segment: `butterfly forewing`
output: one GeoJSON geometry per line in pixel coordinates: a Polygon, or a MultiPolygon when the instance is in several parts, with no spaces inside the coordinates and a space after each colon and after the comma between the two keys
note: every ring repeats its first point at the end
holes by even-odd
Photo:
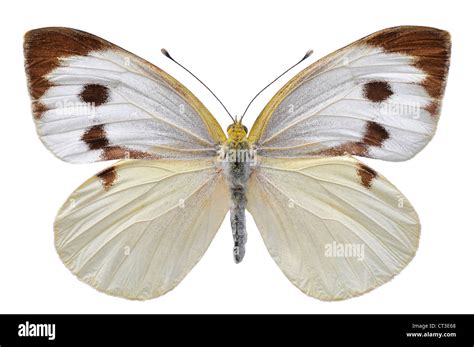
{"type": "Polygon", "coordinates": [[[214,118],[192,93],[176,80],[157,67],[113,44],[93,35],[78,30],[66,28],[43,28],[26,33],[24,46],[25,64],[34,117],[39,136],[46,147],[63,160],[77,163],[126,158],[147,159],[171,158],[176,159],[193,159],[214,156],[217,144],[225,140],[225,135],[214,118]]]}
{"type": "Polygon", "coordinates": [[[418,153],[434,135],[439,116],[448,71],[450,54],[450,38],[447,32],[429,27],[397,27],[380,31],[335,52],[311,65],[296,76],[281,89],[260,114],[249,136],[260,151],[260,155],[274,157],[296,157],[350,154],[392,161],[406,160],[418,153]]]}

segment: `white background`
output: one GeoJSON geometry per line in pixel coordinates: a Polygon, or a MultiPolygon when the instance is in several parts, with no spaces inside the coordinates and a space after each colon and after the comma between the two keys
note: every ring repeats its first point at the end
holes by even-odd
{"type": "MultiPolygon", "coordinates": [[[[3,158],[1,162],[0,275],[0,313],[232,313],[271,313],[474,313],[474,230],[472,226],[473,206],[473,130],[474,126],[472,77],[473,53],[472,10],[457,1],[316,1],[239,1],[232,4],[224,1],[85,1],[16,1],[3,5],[1,13],[1,132],[0,139],[3,158]],[[67,26],[91,32],[125,48],[161,67],[189,87],[208,107],[224,127],[230,122],[217,103],[199,84],[160,54],[160,48],[165,47],[211,87],[234,114],[240,114],[253,95],[269,81],[300,58],[309,47],[315,49],[309,63],[363,36],[387,27],[406,24],[434,26],[451,32],[453,40],[451,69],[438,131],[432,142],[414,159],[400,163],[364,160],[394,183],[412,201],[422,221],[422,236],[418,254],[409,266],[391,282],[363,296],[342,302],[322,302],[304,295],[289,282],[270,257],[250,216],[248,223],[249,238],[246,257],[242,264],[234,265],[232,258],[232,236],[227,218],[203,259],[176,289],[162,297],[144,302],[136,302],[105,295],[80,282],[63,266],[54,249],[52,227],[56,211],[72,190],[90,176],[110,164],[71,165],[58,160],[43,147],[36,135],[31,115],[23,67],[22,34],[31,29],[46,26],[67,26]]],[[[259,98],[248,114],[247,125],[251,125],[260,109],[294,71],[259,98]]]]}

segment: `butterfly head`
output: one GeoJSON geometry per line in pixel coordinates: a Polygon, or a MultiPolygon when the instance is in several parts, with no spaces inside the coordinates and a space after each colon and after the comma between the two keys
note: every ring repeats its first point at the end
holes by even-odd
{"type": "Polygon", "coordinates": [[[248,132],[247,127],[243,125],[239,122],[234,122],[234,123],[228,126],[227,130],[229,141],[236,142],[241,142],[245,141],[248,132]]]}

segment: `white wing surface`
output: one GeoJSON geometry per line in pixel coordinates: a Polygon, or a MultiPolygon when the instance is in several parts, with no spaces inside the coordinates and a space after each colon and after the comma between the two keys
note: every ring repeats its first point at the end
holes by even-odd
{"type": "Polygon", "coordinates": [[[281,159],[261,158],[260,166],[253,172],[249,187],[248,207],[272,257],[292,283],[308,295],[323,300],[341,300],[360,295],[385,283],[399,273],[413,258],[418,247],[420,227],[416,212],[406,198],[382,176],[353,158],[343,156],[327,158],[301,159],[281,159]]]}
{"type": "Polygon", "coordinates": [[[228,209],[228,193],[222,176],[216,169],[212,160],[182,161],[135,160],[122,162],[89,179],[72,194],[60,210],[55,221],[55,242],[58,253],[65,265],[82,281],[105,293],[130,299],[148,299],[162,295],[175,287],[201,258],[221,224],[228,209]]]}

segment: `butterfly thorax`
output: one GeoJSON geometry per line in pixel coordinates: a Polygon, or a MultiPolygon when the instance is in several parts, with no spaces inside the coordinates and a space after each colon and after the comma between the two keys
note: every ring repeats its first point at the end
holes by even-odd
{"type": "Polygon", "coordinates": [[[232,124],[227,128],[228,136],[228,142],[237,143],[242,142],[246,142],[247,140],[247,128],[241,124],[237,122],[236,122],[232,124]]]}
{"type": "Polygon", "coordinates": [[[245,252],[245,245],[247,237],[245,219],[245,212],[247,201],[246,195],[253,157],[251,147],[247,137],[247,129],[239,123],[235,123],[228,127],[228,139],[226,143],[222,148],[222,165],[230,193],[230,214],[231,224],[234,242],[234,260],[238,263],[243,259],[245,252]]]}

